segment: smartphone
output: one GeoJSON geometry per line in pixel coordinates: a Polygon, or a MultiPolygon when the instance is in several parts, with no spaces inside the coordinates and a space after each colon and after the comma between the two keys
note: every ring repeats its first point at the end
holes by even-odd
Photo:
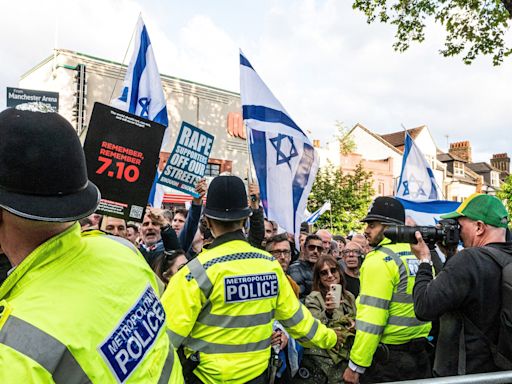
{"type": "Polygon", "coordinates": [[[339,308],[340,306],[341,300],[342,286],[339,284],[331,284],[330,286],[330,290],[332,291],[334,296],[335,308],[339,308]]]}

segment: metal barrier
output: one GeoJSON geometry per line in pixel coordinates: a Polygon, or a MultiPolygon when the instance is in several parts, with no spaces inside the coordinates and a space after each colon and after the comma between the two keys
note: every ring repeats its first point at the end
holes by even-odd
{"type": "Polygon", "coordinates": [[[512,383],[512,371],[500,371],[502,372],[497,372],[465,375],[445,377],[438,378],[414,380],[400,381],[385,384],[487,384],[508,383],[512,383]]]}

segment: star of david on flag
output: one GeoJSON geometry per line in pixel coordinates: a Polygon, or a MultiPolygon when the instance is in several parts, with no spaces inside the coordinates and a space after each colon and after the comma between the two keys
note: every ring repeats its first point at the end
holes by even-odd
{"type": "Polygon", "coordinates": [[[275,221],[288,232],[295,234],[297,246],[300,232],[300,225],[303,219],[308,197],[318,170],[319,160],[318,155],[308,137],[292,119],[284,108],[261,79],[245,56],[240,51],[241,96],[244,120],[247,128],[252,159],[259,185],[262,204],[267,218],[275,221]]]}
{"type": "Polygon", "coordinates": [[[427,200],[436,200],[442,198],[442,192],[437,184],[432,170],[420,149],[416,145],[408,133],[405,131],[405,145],[404,149],[401,173],[397,189],[396,196],[399,197],[416,201],[427,200]]]}
{"type": "MultiPolygon", "coordinates": [[[[161,146],[161,151],[168,147],[170,138],[168,118],[165,98],[159,73],[147,30],[141,16],[139,16],[136,27],[135,35],[134,50],[125,75],[121,96],[119,98],[112,100],[111,105],[116,108],[120,109],[164,125],[166,128],[161,146]]],[[[157,174],[153,183],[149,198],[149,204],[154,207],[160,207],[163,199],[163,187],[155,182],[159,179],[157,174]]]]}

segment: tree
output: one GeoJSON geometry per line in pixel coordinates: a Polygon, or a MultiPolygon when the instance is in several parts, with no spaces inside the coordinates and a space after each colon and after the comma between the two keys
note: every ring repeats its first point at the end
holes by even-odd
{"type": "Polygon", "coordinates": [[[331,203],[331,211],[323,214],[316,223],[317,226],[323,228],[330,228],[332,218],[332,229],[334,233],[346,234],[353,230],[358,230],[362,228],[362,224],[359,222],[365,215],[372,200],[374,193],[371,177],[372,173],[364,170],[360,163],[356,168],[353,174],[344,174],[340,168],[330,165],[319,170],[309,198],[308,209],[313,212],[320,208],[329,199],[331,203]]]}
{"type": "Polygon", "coordinates": [[[509,212],[509,217],[512,212],[512,175],[509,175],[503,183],[501,184],[500,189],[497,193],[497,197],[501,199],[505,204],[508,212],[509,212]]]}
{"type": "Polygon", "coordinates": [[[423,42],[425,35],[426,20],[432,19],[445,27],[447,33],[444,48],[439,51],[445,57],[464,54],[463,61],[467,64],[471,64],[478,55],[492,55],[494,66],[502,63],[504,57],[512,54],[512,49],[505,44],[504,36],[509,27],[509,22],[512,12],[512,0],[354,0],[353,8],[362,11],[367,17],[367,22],[371,23],[377,20],[395,25],[397,29],[393,46],[398,51],[403,52],[409,48],[411,41],[423,42]]]}

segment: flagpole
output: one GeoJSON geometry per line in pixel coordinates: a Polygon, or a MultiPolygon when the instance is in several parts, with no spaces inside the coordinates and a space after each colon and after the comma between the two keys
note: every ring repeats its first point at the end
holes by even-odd
{"type": "MultiPolygon", "coordinates": [[[[333,230],[332,215],[332,206],[329,210],[330,218],[330,229],[332,235],[333,230]]],[[[329,200],[329,205],[331,205],[331,203],[329,199],[328,202],[329,200]]]]}
{"type": "Polygon", "coordinates": [[[133,40],[137,27],[138,20],[141,16],[143,12],[139,12],[139,17],[138,15],[137,21],[134,28],[128,45],[124,55],[123,60],[120,67],[116,77],[114,85],[109,99],[109,103],[110,105],[118,82],[118,79],[121,73],[122,67],[123,66],[127,56],[128,52],[133,40]]]}

